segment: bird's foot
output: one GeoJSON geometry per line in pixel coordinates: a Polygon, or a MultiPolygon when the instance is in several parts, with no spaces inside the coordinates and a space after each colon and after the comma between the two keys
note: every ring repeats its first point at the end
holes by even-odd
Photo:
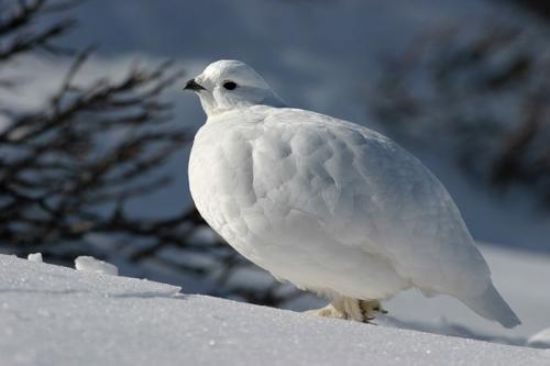
{"type": "Polygon", "coordinates": [[[324,307],[319,309],[311,310],[304,312],[308,314],[325,317],[351,320],[366,323],[372,323],[376,313],[387,313],[387,311],[382,308],[380,302],[377,300],[360,300],[349,298],[338,298],[331,303],[324,307]]]}
{"type": "Polygon", "coordinates": [[[378,300],[359,300],[359,305],[363,312],[371,316],[374,318],[376,313],[386,314],[389,312],[383,308],[378,300]]]}

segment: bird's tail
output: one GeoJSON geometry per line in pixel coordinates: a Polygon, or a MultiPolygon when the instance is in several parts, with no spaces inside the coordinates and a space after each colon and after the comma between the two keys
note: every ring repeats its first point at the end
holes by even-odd
{"type": "Polygon", "coordinates": [[[461,301],[472,310],[481,316],[487,319],[499,322],[503,326],[507,328],[512,328],[522,323],[517,316],[498,292],[492,283],[482,295],[472,298],[461,298],[461,301]]]}

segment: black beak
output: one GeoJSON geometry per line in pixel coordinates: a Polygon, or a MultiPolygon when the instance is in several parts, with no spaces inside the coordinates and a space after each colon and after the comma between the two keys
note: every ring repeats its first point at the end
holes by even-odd
{"type": "Polygon", "coordinates": [[[190,79],[186,84],[184,88],[184,90],[189,90],[196,91],[198,92],[202,90],[206,90],[206,89],[195,81],[195,79],[190,79]]]}

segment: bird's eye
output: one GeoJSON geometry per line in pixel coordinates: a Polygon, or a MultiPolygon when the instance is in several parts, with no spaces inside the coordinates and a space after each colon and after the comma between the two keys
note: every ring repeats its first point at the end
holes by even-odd
{"type": "Polygon", "coordinates": [[[235,82],[231,81],[227,81],[223,83],[223,87],[228,90],[234,90],[237,86],[237,84],[235,82]]]}

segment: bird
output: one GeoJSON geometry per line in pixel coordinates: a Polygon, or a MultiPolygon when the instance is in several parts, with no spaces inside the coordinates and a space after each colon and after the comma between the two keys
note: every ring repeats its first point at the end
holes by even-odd
{"type": "Polygon", "coordinates": [[[306,312],[321,316],[369,323],[384,310],[380,303],[403,291],[415,288],[427,296],[443,294],[456,298],[480,316],[509,328],[520,324],[520,320],[493,285],[490,270],[467,228],[455,203],[440,181],[417,158],[386,136],[366,127],[316,112],[289,107],[254,69],[239,60],[220,60],[210,64],[197,76],[186,83],[184,89],[197,93],[207,118],[194,137],[188,164],[189,188],[195,206],[208,225],[241,255],[272,274],[277,280],[291,282],[299,288],[320,295],[329,301],[327,306],[306,312]]]}

